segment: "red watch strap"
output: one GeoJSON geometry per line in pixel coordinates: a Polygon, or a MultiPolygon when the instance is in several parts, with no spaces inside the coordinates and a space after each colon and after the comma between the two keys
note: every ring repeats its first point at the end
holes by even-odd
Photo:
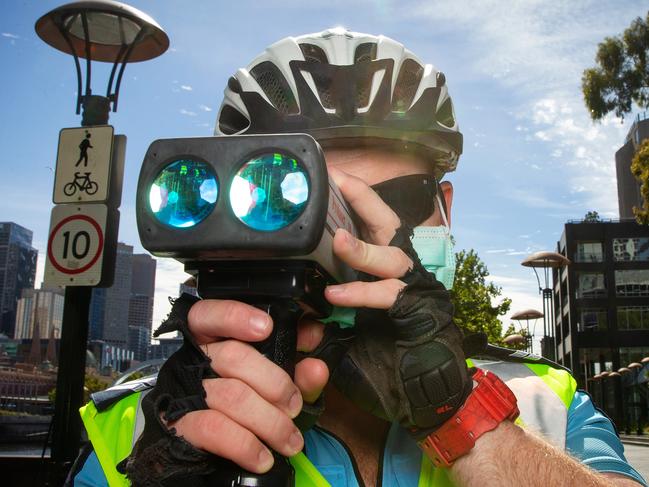
{"type": "Polygon", "coordinates": [[[472,378],[477,384],[461,408],[438,429],[423,440],[419,442],[419,447],[423,450],[436,466],[450,467],[456,459],[470,451],[479,437],[486,432],[493,430],[506,419],[514,420],[518,417],[519,411],[516,398],[512,391],[492,372],[477,369],[472,378]]]}

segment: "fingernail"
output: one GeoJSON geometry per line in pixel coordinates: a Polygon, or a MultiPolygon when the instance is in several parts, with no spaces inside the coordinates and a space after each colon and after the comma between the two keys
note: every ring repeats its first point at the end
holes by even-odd
{"type": "Polygon", "coordinates": [[[303,442],[302,436],[298,430],[296,430],[289,436],[289,446],[291,451],[295,454],[299,452],[302,448],[303,442]]]}
{"type": "Polygon", "coordinates": [[[337,285],[335,286],[328,286],[325,291],[331,294],[343,294],[346,290],[344,285],[337,285]]]}
{"type": "Polygon", "coordinates": [[[256,315],[251,316],[249,320],[249,324],[255,333],[261,335],[265,334],[268,329],[270,325],[270,320],[268,315],[258,315],[254,314],[256,315]]]}
{"type": "Polygon", "coordinates": [[[297,416],[301,410],[302,406],[302,398],[300,392],[295,392],[291,397],[289,401],[289,411],[293,417],[297,416]]]}
{"type": "Polygon", "coordinates": [[[259,451],[258,460],[259,464],[258,465],[260,470],[264,472],[270,470],[274,462],[273,455],[265,448],[259,451]]]}

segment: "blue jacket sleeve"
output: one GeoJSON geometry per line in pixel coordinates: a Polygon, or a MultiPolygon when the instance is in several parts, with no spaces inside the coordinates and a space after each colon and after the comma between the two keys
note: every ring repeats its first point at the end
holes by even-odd
{"type": "Polygon", "coordinates": [[[566,448],[570,453],[584,464],[597,471],[615,473],[627,476],[647,487],[646,480],[629,464],[624,455],[624,448],[609,418],[600,411],[595,408],[589,395],[581,390],[576,392],[568,412],[566,448]]]}
{"type": "Polygon", "coordinates": [[[94,450],[93,449],[86,458],[78,472],[73,476],[72,485],[75,487],[108,487],[108,483],[94,450]]]}

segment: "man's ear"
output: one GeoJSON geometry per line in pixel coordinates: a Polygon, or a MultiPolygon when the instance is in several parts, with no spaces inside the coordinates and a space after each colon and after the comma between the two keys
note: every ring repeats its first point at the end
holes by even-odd
{"type": "Polygon", "coordinates": [[[452,184],[448,181],[444,181],[439,184],[441,189],[442,193],[441,197],[443,197],[446,208],[446,215],[448,220],[449,228],[451,225],[451,216],[452,212],[451,212],[453,197],[453,188],[452,184]]]}

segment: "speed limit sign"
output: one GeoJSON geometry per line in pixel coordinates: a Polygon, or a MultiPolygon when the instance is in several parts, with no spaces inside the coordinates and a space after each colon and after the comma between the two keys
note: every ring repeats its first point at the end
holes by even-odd
{"type": "Polygon", "coordinates": [[[44,279],[46,285],[67,286],[93,286],[100,283],[102,275],[102,267],[104,260],[105,245],[107,240],[106,233],[108,209],[105,204],[84,204],[82,205],[59,205],[53,208],[51,218],[44,279]]]}

